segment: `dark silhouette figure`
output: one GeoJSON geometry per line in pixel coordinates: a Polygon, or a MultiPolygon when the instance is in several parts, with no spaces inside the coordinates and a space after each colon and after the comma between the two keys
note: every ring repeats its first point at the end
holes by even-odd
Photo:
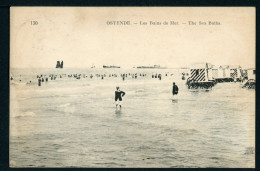
{"type": "Polygon", "coordinates": [[[41,86],[41,79],[39,77],[38,82],[38,86],[41,86]]]}
{"type": "Polygon", "coordinates": [[[117,90],[115,92],[115,97],[116,107],[119,105],[121,109],[122,98],[125,94],[125,92],[121,91],[119,87],[116,87],[117,90]]]}
{"type": "Polygon", "coordinates": [[[56,68],[60,68],[60,61],[57,61],[56,68]]]}
{"type": "Polygon", "coordinates": [[[175,95],[179,94],[178,93],[178,86],[174,84],[176,83],[174,81],[173,83],[172,94],[175,95]]]}
{"type": "Polygon", "coordinates": [[[63,68],[63,61],[61,61],[60,68],[63,68]]]}

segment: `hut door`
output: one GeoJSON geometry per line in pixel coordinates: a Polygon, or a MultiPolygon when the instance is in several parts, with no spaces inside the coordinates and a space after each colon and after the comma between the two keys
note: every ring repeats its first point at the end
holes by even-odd
{"type": "Polygon", "coordinates": [[[200,75],[199,74],[199,69],[197,69],[196,72],[196,76],[200,75]]]}

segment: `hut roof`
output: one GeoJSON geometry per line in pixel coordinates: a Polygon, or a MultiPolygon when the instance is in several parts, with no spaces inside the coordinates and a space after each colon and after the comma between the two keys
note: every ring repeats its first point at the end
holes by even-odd
{"type": "Polygon", "coordinates": [[[219,68],[222,69],[229,69],[231,67],[228,65],[220,65],[219,68]]]}
{"type": "Polygon", "coordinates": [[[189,67],[191,68],[200,69],[204,69],[208,67],[209,68],[213,68],[213,65],[209,63],[194,63],[189,67]]]}
{"type": "Polygon", "coordinates": [[[230,68],[233,69],[237,68],[241,68],[241,66],[239,65],[230,65],[230,68]]]}

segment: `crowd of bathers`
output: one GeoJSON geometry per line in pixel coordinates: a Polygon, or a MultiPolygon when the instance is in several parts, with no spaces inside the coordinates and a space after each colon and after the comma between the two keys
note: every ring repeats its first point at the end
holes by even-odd
{"type": "MultiPolygon", "coordinates": [[[[59,80],[64,79],[62,78],[78,79],[76,80],[85,79],[98,79],[102,80],[114,78],[119,78],[123,81],[125,81],[127,79],[133,79],[148,78],[162,80],[164,76],[165,77],[171,77],[175,74],[167,72],[161,73],[147,73],[141,72],[139,73],[119,73],[121,74],[115,73],[106,73],[102,74],[98,73],[92,74],[94,73],[86,74],[47,74],[49,75],[44,74],[40,74],[35,76],[35,77],[28,81],[28,79],[27,78],[26,84],[30,84],[37,83],[38,86],[41,86],[43,82],[54,81],[58,79],[59,80]]],[[[19,79],[14,79],[14,77],[12,75],[10,78],[11,82],[15,80],[17,82],[24,82],[21,75],[17,77],[19,79]]]]}

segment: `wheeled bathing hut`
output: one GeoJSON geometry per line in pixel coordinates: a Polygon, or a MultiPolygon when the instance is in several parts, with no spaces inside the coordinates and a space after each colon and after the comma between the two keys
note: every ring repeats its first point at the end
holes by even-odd
{"type": "Polygon", "coordinates": [[[248,69],[244,69],[243,71],[243,75],[246,80],[251,80],[249,79],[254,80],[255,80],[256,74],[256,70],[254,68],[250,68],[248,69]]]}
{"type": "Polygon", "coordinates": [[[243,75],[243,74],[241,66],[235,65],[231,65],[230,68],[230,73],[231,79],[232,77],[234,81],[242,81],[243,75]]]}
{"type": "Polygon", "coordinates": [[[242,87],[245,88],[253,89],[255,88],[256,78],[256,70],[254,68],[251,68],[243,70],[243,75],[246,81],[246,83],[245,81],[242,87]]]}
{"type": "Polygon", "coordinates": [[[213,69],[213,65],[209,63],[198,63],[191,65],[190,70],[190,76],[187,80],[186,82],[187,88],[192,89],[203,88],[204,89],[212,88],[216,83],[212,75],[213,74],[212,67],[213,69]]]}
{"type": "Polygon", "coordinates": [[[223,65],[219,66],[214,66],[212,70],[213,72],[213,78],[214,78],[216,82],[226,82],[241,81],[243,77],[243,75],[242,68],[240,66],[232,65],[233,66],[227,65],[223,65]]]}
{"type": "Polygon", "coordinates": [[[232,82],[233,80],[230,75],[230,67],[227,65],[224,65],[220,66],[214,66],[212,70],[213,70],[213,78],[214,78],[216,82],[232,82]]]}

